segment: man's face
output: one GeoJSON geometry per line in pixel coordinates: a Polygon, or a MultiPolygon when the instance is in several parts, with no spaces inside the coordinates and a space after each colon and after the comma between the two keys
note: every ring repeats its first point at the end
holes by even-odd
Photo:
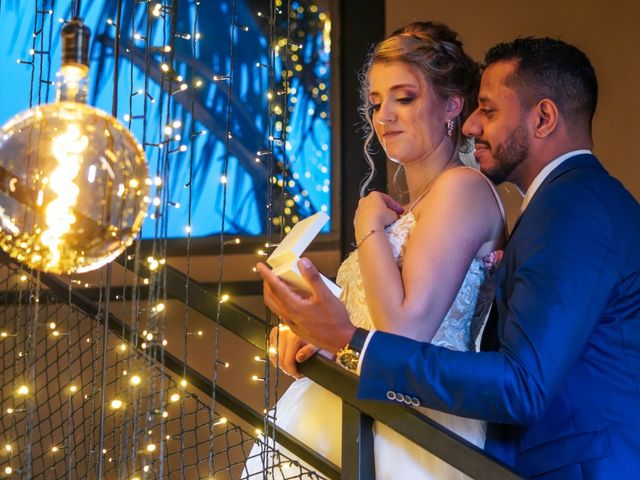
{"type": "Polygon", "coordinates": [[[526,116],[516,91],[505,84],[514,68],[514,62],[498,62],[488,66],[482,76],[479,95],[479,106],[470,116],[463,126],[464,134],[475,138],[475,156],[480,165],[481,171],[495,183],[499,184],[508,181],[518,184],[519,169],[528,158],[530,153],[529,134],[525,120],[526,116]]]}

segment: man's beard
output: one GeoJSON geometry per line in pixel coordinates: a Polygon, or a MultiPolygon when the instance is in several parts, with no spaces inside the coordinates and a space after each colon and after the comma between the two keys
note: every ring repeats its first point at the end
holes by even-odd
{"type": "Polygon", "coordinates": [[[494,164],[491,168],[485,169],[481,167],[481,171],[496,185],[500,184],[506,181],[513,181],[512,175],[516,168],[524,162],[529,157],[529,144],[526,127],[520,124],[504,142],[496,146],[495,150],[490,146],[494,164]]]}

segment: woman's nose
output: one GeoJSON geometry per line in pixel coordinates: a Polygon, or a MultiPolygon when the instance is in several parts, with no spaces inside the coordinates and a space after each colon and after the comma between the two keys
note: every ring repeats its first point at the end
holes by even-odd
{"type": "Polygon", "coordinates": [[[384,102],[380,105],[380,109],[378,113],[376,121],[381,125],[385,125],[393,122],[396,118],[395,112],[394,112],[392,107],[390,106],[388,102],[384,102]]]}

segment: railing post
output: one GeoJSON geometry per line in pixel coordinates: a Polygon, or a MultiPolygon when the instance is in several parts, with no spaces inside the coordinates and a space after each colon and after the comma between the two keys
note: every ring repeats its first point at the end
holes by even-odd
{"type": "Polygon", "coordinates": [[[375,476],[373,433],[373,418],[361,412],[355,407],[344,401],[342,403],[342,465],[341,478],[344,480],[373,480],[375,476]]]}

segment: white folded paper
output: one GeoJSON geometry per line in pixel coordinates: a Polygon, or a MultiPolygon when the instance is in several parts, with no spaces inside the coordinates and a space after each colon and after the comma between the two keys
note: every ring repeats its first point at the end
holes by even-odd
{"type": "MultiPolygon", "coordinates": [[[[284,238],[277,247],[267,259],[267,263],[272,267],[274,273],[279,277],[303,291],[310,292],[310,287],[301,275],[297,264],[302,254],[317,235],[329,219],[328,215],[321,211],[297,223],[284,238]]],[[[340,297],[341,289],[336,284],[320,273],[322,280],[335,296],[340,297]]]]}

